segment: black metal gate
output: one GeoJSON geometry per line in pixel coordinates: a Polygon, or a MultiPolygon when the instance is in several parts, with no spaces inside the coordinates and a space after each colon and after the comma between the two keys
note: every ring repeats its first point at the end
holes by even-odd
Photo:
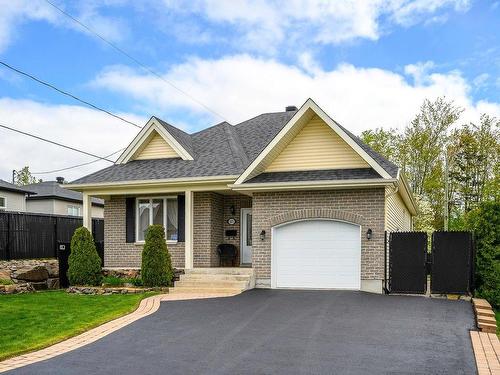
{"type": "Polygon", "coordinates": [[[472,292],[473,266],[474,257],[473,250],[473,240],[471,232],[460,232],[434,232],[432,236],[432,259],[431,282],[431,293],[440,293],[466,294],[472,292]]]}
{"type": "MultiPolygon", "coordinates": [[[[57,254],[59,266],[59,282],[61,288],[65,288],[69,287],[69,281],[67,273],[69,266],[68,262],[69,256],[71,252],[71,242],[57,242],[57,254]]],[[[101,267],[104,266],[104,241],[96,241],[95,244],[97,252],[101,259],[101,267]]]]}
{"type": "Polygon", "coordinates": [[[427,233],[423,232],[392,232],[389,238],[389,281],[388,292],[393,293],[424,294],[426,291],[426,280],[427,274],[426,270],[427,248],[427,233]]]}

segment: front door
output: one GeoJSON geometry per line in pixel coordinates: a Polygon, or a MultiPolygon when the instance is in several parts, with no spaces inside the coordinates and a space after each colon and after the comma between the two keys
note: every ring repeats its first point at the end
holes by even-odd
{"type": "Polygon", "coordinates": [[[242,208],[241,211],[241,238],[240,263],[243,265],[250,265],[252,262],[252,208],[242,208]]]}

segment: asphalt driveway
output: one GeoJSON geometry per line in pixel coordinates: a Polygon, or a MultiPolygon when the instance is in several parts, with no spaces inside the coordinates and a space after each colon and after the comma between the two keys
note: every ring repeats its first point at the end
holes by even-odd
{"type": "Polygon", "coordinates": [[[359,292],[331,291],[252,290],[235,297],[215,299],[163,302],[158,312],[134,323],[94,343],[63,355],[9,372],[13,374],[255,374],[476,374],[474,358],[468,332],[475,325],[470,303],[417,297],[377,295],[359,292]]]}

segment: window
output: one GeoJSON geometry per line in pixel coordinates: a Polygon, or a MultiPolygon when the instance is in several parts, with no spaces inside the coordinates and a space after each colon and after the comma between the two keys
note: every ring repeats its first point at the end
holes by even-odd
{"type": "Polygon", "coordinates": [[[0,211],[6,210],[6,198],[4,197],[0,197],[0,211]]]}
{"type": "Polygon", "coordinates": [[[149,225],[156,224],[161,225],[165,228],[166,240],[172,242],[178,240],[178,208],[177,197],[161,197],[159,198],[138,198],[137,201],[136,219],[137,235],[137,241],[144,241],[146,231],[149,225]]]}
{"type": "Polygon", "coordinates": [[[69,205],[67,207],[67,214],[71,216],[81,216],[81,208],[77,206],[69,205]]]}

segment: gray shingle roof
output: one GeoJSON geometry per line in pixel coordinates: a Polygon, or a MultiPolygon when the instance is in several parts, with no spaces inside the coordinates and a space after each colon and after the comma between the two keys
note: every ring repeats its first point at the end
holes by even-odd
{"type": "MultiPolygon", "coordinates": [[[[83,197],[82,193],[66,189],[60,186],[58,182],[54,181],[46,181],[38,183],[25,186],[37,194],[35,196],[31,196],[26,199],[30,200],[51,199],[57,199],[75,202],[83,202],[83,197]]],[[[92,198],[92,203],[98,205],[104,205],[104,200],[96,198],[92,198]]]]}
{"type": "Polygon", "coordinates": [[[260,183],[283,182],[290,182],[332,180],[349,180],[382,178],[373,168],[358,168],[356,169],[314,170],[308,171],[298,171],[276,172],[266,172],[256,176],[244,183],[260,183]]]}
{"type": "MultiPolygon", "coordinates": [[[[265,148],[294,115],[295,111],[262,114],[234,126],[224,122],[192,134],[188,134],[159,119],[158,120],[175,139],[193,156],[194,160],[184,160],[180,158],[145,160],[136,160],[123,164],[117,164],[71,182],[77,184],[164,179],[210,176],[240,175],[265,148]]],[[[342,128],[357,143],[383,167],[392,177],[396,176],[398,168],[393,164],[371,149],[353,134],[342,128]]]]}
{"type": "Polygon", "coordinates": [[[16,185],[0,179],[0,190],[9,191],[21,194],[34,194],[36,193],[24,187],[20,187],[16,185]]]}

